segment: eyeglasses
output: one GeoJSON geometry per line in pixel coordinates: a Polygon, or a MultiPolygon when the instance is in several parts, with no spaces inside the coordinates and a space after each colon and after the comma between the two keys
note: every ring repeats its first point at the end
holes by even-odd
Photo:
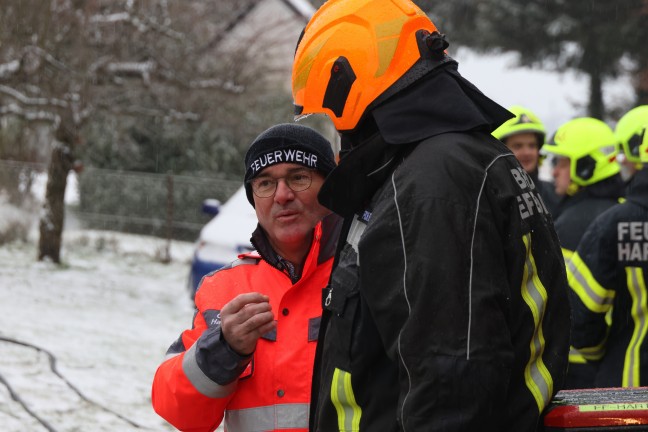
{"type": "Polygon", "coordinates": [[[260,198],[268,198],[273,196],[276,192],[278,181],[283,178],[288,188],[294,192],[298,192],[306,190],[311,186],[312,180],[312,174],[310,170],[302,169],[290,173],[283,177],[275,178],[267,176],[259,176],[249,181],[254,195],[260,198]]]}

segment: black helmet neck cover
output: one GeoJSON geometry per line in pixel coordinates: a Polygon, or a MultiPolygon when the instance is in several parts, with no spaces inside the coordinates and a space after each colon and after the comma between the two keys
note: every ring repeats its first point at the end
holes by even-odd
{"type": "Polygon", "coordinates": [[[443,133],[482,130],[489,133],[514,115],[486,96],[458,73],[456,62],[448,62],[371,109],[353,131],[342,133],[342,149],[340,163],[328,176],[318,196],[322,204],[342,216],[347,216],[361,210],[395,165],[418,143],[426,139],[443,133]]]}

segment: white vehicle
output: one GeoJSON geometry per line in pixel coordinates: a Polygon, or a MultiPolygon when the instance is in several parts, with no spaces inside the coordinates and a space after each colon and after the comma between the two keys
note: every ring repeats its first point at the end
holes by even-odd
{"type": "Polygon", "coordinates": [[[254,209],[247,199],[244,187],[242,186],[228,200],[225,204],[218,206],[217,213],[201,230],[192,260],[188,285],[192,296],[193,296],[203,276],[228,264],[237,258],[240,253],[249,251],[253,248],[250,242],[251,235],[257,225],[257,217],[254,209]]]}

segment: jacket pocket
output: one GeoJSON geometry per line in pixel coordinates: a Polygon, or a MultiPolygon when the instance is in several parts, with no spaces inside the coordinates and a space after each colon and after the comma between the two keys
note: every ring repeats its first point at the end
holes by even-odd
{"type": "Polygon", "coordinates": [[[350,369],[354,322],[358,313],[359,303],[359,269],[357,265],[357,254],[348,243],[342,250],[338,265],[332,274],[328,297],[324,307],[331,312],[330,326],[326,338],[331,342],[327,344],[339,352],[337,356],[343,363],[338,366],[348,371],[350,369]]]}

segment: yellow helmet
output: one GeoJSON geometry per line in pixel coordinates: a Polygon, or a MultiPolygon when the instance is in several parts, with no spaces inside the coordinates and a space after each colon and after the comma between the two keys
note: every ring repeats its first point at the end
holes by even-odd
{"type": "Polygon", "coordinates": [[[644,164],[648,164],[648,123],[646,123],[643,128],[642,133],[641,131],[642,138],[642,142],[639,148],[640,162],[644,164]]]}
{"type": "Polygon", "coordinates": [[[539,137],[538,146],[541,147],[544,143],[546,132],[544,125],[536,115],[530,110],[521,106],[516,105],[507,109],[516,116],[508,120],[498,127],[492,134],[496,138],[502,141],[511,136],[520,133],[534,133],[539,137]]]}
{"type": "Polygon", "coordinates": [[[648,105],[642,105],[632,109],[622,116],[615,128],[615,133],[620,142],[623,147],[623,151],[625,156],[629,161],[637,163],[641,162],[639,148],[642,143],[642,138],[645,127],[648,123],[648,105]]]}
{"type": "Polygon", "coordinates": [[[301,36],[295,55],[292,73],[292,90],[295,106],[296,119],[314,113],[325,113],[330,117],[338,131],[354,130],[369,105],[382,95],[422,58],[431,60],[410,82],[437,66],[449,60],[444,51],[448,44],[428,17],[410,0],[328,0],[313,16],[301,36]]]}
{"type": "Polygon", "coordinates": [[[615,161],[619,146],[617,138],[611,128],[601,120],[588,117],[584,117],[571,120],[559,127],[551,140],[544,145],[542,152],[570,158],[570,172],[572,182],[580,186],[585,186],[593,184],[619,173],[620,169],[619,164],[615,161]]]}

